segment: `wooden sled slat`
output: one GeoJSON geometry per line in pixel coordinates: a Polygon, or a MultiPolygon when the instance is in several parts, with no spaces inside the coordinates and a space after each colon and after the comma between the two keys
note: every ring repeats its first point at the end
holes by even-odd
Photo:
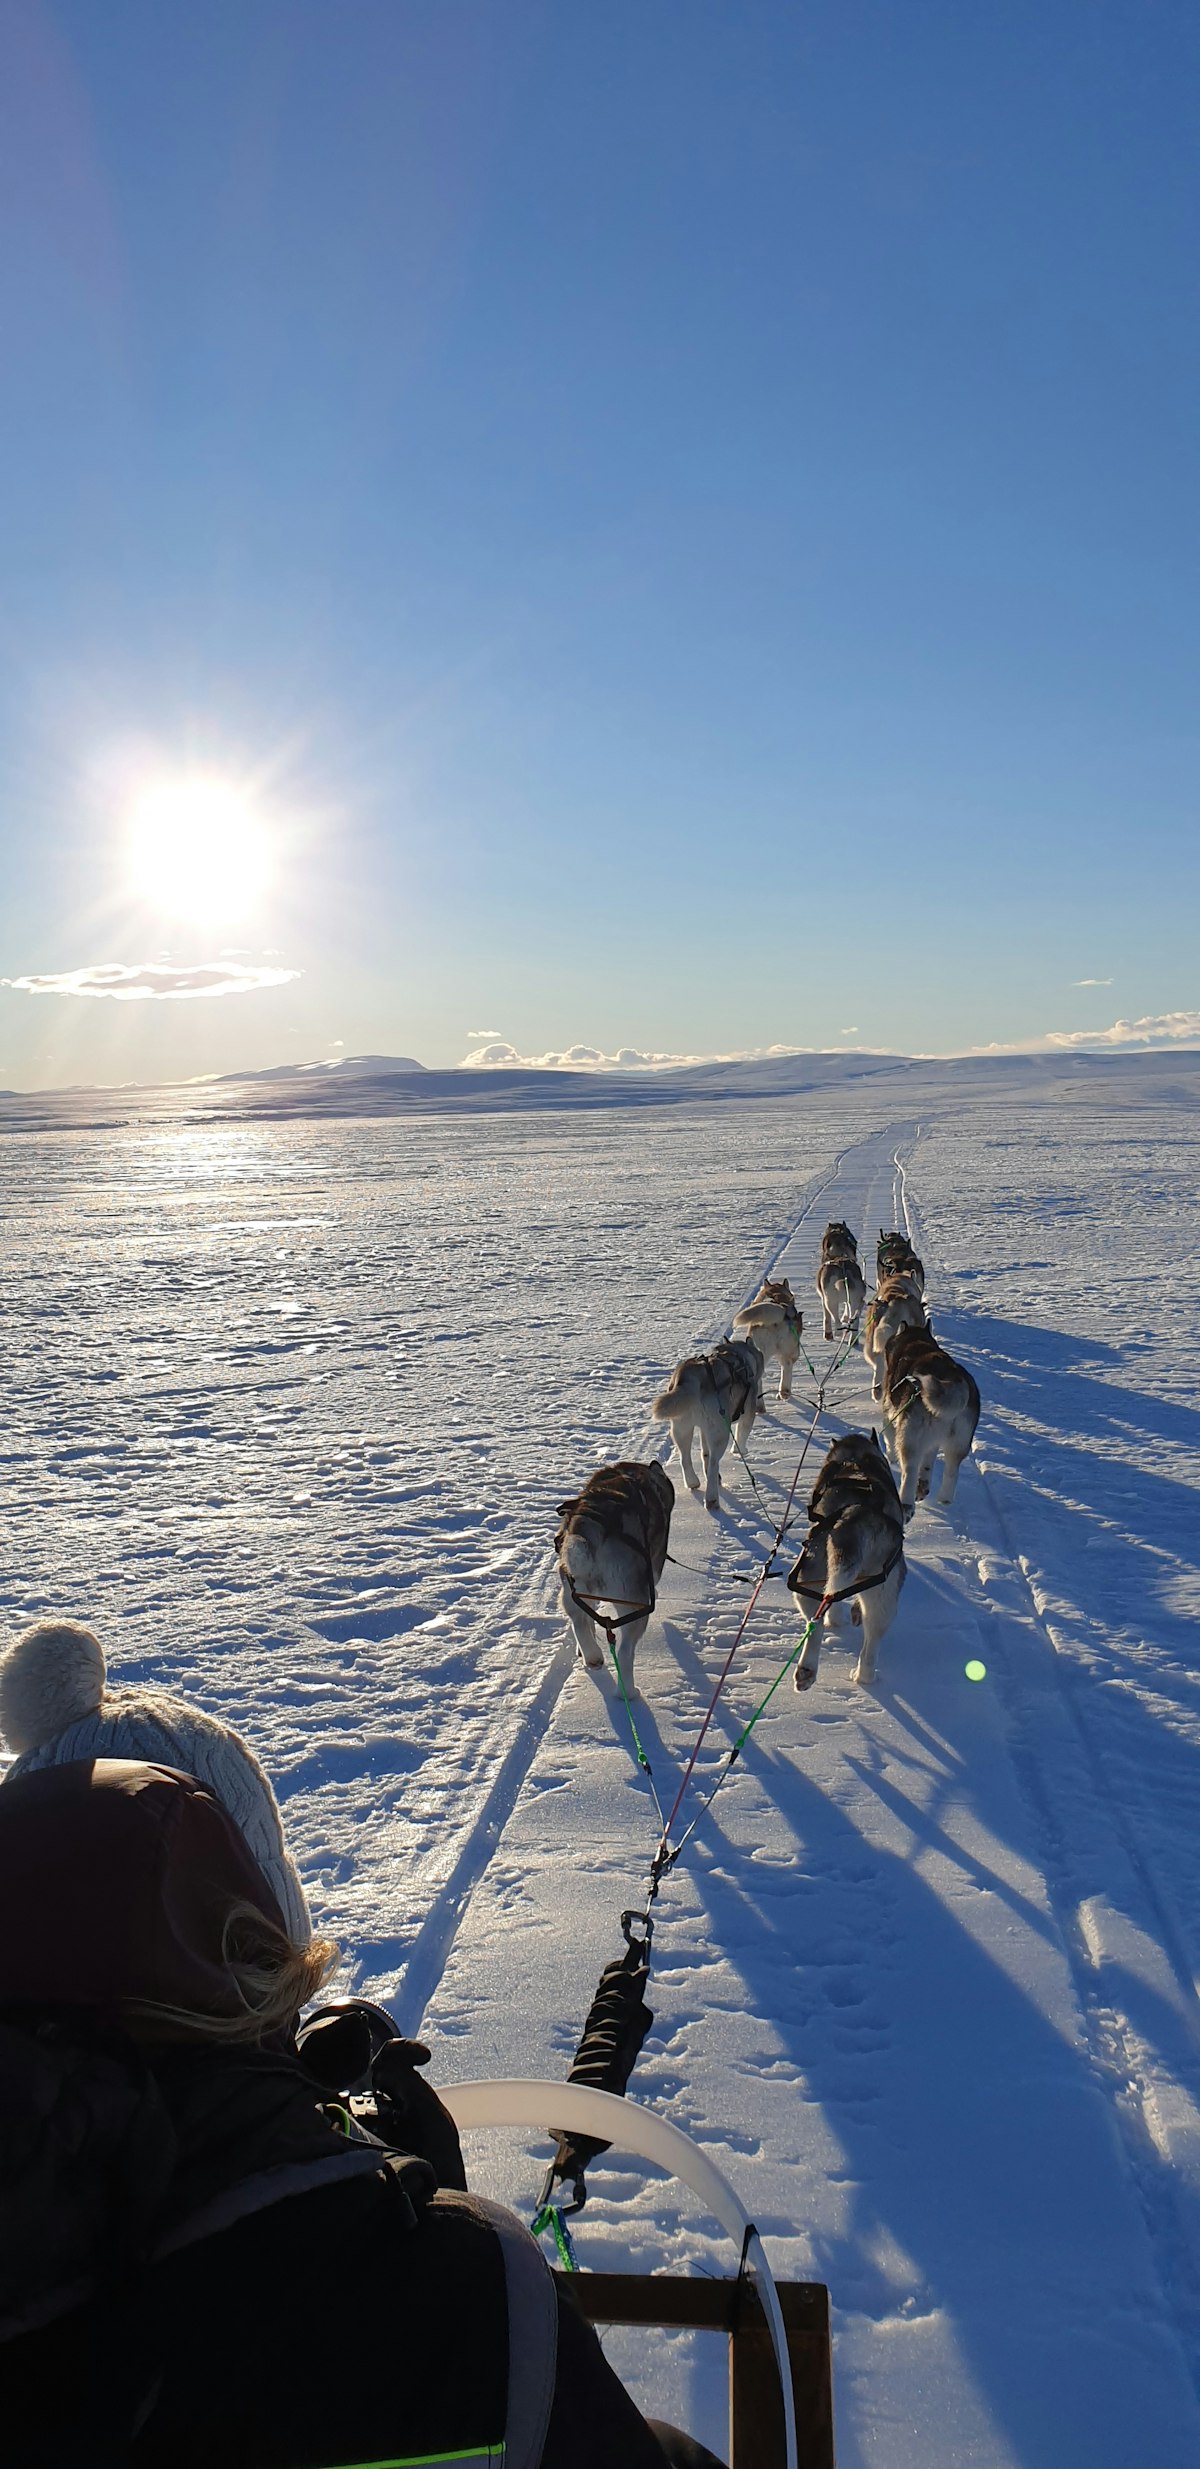
{"type": "MultiPolygon", "coordinates": [[[[583,2272],[555,2274],[564,2292],[584,2318],[594,2323],[726,2331],[729,2338],[729,2419],[730,2469],[785,2469],[784,2424],[775,2357],[768,2326],[752,2283],[743,2280],[650,2274],[637,2275],[583,2272]]],[[[777,2283],[788,2346],[796,2417],[799,2469],[835,2469],[828,2289],[821,2283],[777,2283]]]]}

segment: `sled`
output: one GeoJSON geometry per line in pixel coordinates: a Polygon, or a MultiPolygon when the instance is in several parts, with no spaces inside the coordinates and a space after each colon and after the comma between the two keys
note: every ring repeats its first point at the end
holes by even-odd
{"type": "Polygon", "coordinates": [[[582,2314],[591,2322],[725,2330],[730,2344],[730,2469],[834,2469],[828,2293],[821,2283],[792,2283],[777,2287],[759,2237],[733,2188],[707,2155],[673,2124],[626,2098],[583,2084],[542,2081],[481,2081],[438,2087],[459,2131],[522,2127],[556,2135],[566,2127],[652,2161],[689,2185],[729,2234],[744,2261],[737,2277],[714,2279],[652,2274],[563,2273],[561,2286],[582,2314]]]}
{"type": "MultiPolygon", "coordinates": [[[[738,2278],[704,2278],[676,2275],[578,2272],[556,2274],[573,2306],[592,2324],[725,2331],[729,2341],[729,2469],[786,2469],[785,2425],[778,2369],[769,2325],[754,2289],[738,2278]]],[[[799,2469],[835,2469],[828,2292],[823,2283],[777,2282],[789,2363],[799,2469]]]]}

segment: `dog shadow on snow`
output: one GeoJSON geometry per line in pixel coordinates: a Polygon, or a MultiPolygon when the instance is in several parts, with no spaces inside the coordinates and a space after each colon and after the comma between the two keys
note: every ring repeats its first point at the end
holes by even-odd
{"type": "Polygon", "coordinates": [[[1181,1449],[1200,1457],[1200,1409],[1097,1376],[1096,1364],[1127,1362],[1120,1348],[967,1310],[933,1310],[938,1336],[977,1375],[983,1398],[980,1438],[985,1456],[998,1445],[988,1430],[989,1411],[1021,1418],[1020,1450],[1066,1515],[1119,1522],[1132,1551],[1165,1547],[1193,1568],[1200,1568],[1200,1534],[1194,1486],[1180,1468],[1181,1449]],[[1151,1473],[1128,1452],[1160,1448],[1167,1470],[1151,1473]]]}
{"type": "MultiPolygon", "coordinates": [[[[897,2327],[945,2312],[981,2402],[1024,2469],[1060,2469],[1064,2458],[1166,2458],[1181,2421],[1141,2245],[1128,2167],[1115,2151],[1111,2105],[1095,2074],[1084,2035],[1064,2028],[1061,1983],[1066,1954],[1057,1917],[1011,1882],[1013,1869],[1050,1858],[1009,1756],[999,1755],[960,1665],[962,1594],[927,1567],[914,1567],[873,1691],[853,1691],[846,1645],[827,1646],[818,1687],[798,1704],[787,1679],[775,1702],[791,1719],[756,1732],[684,1857],[700,1910],[699,1939],[726,1950],[707,1968],[686,1943],[673,1966],[668,1878],[656,1943],[657,2021],[643,2063],[663,2065],[688,2111],[705,2117],[705,2062],[743,2089],[738,2127],[754,2132],[763,2088],[777,2118],[781,2069],[793,2075],[795,2179],[780,2172],[774,2214],[758,2221],[768,2235],[804,2234],[803,2153],[833,2136],[837,2193],[819,2207],[837,2223],[810,2231],[811,2264],[844,2316],[897,2327]],[[811,1715],[848,1729],[820,1737],[877,1803],[880,1824],[865,1832],[805,1764],[811,1715]],[[760,1838],[749,1839],[741,1770],[768,1808],[760,1838]],[[876,1705],[890,1717],[886,1739],[853,1718],[876,1705]]],[[[1103,1998],[1134,2017],[1145,2043],[1188,2082],[1193,2061],[1182,2015],[1121,1965],[1107,1965],[1103,1998]]],[[[659,1634],[702,1712],[718,1668],[668,1616],[659,1634]]],[[[1148,2209],[1169,2215],[1188,2199],[1163,2159],[1147,2147],[1137,2160],[1148,2209]]],[[[747,1710],[737,1687],[714,1716],[699,1793],[736,1736],[747,1710]]],[[[666,1806],[678,1764],[645,1700],[637,1718],[666,1806]]],[[[839,2448],[848,2469],[857,2456],[849,2426],[839,2448]]]]}

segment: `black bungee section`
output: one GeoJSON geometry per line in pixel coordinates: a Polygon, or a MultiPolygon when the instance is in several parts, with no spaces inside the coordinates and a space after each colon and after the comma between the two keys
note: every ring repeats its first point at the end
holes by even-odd
{"type": "MultiPolygon", "coordinates": [[[[644,2000],[648,1984],[652,1924],[648,1913],[626,1912],[621,1916],[627,1951],[604,1968],[566,2080],[618,2095],[623,2094],[654,2017],[644,2000]]],[[[607,2140],[551,2129],[557,2136],[557,2148],[542,2190],[539,2211],[551,2200],[555,2186],[571,2184],[572,2201],[561,2209],[574,2214],[586,2202],[586,2169],[594,2159],[611,2147],[607,2140]]]]}

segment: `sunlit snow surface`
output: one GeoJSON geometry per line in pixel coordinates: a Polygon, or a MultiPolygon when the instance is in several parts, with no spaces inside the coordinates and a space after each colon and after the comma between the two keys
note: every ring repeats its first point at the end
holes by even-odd
{"type": "MultiPolygon", "coordinates": [[[[792,1275],[821,1366],[812,1266],[825,1218],[913,1227],[937,1332],[978,1374],[985,1417],[953,1511],[921,1508],[910,1532],[910,1580],[872,1692],[854,1690],[849,1652],[830,1646],[810,1696],[784,1686],[660,1899],[650,2037],[633,2088],[701,2137],[754,2211],[779,2270],[827,2278],[836,2304],[839,2457],[844,2469],[1188,2469],[1200,2456],[1195,2367],[1200,2305],[1200,1687],[1197,1680],[1197,1124],[1191,1107],[1077,1099],[1066,1111],[1002,1085],[924,1110],[897,1086],[853,1087],[792,1101],[607,1113],[126,1127],[4,1140],[4,1605],[8,1628],[53,1608],[97,1621],[117,1679],[153,1678],[232,1718],[271,1765],[318,1915],[342,1937],[355,1976],[427,2028],[440,2076],[563,2072],[623,1904],[638,1899],[656,1829],[609,1684],[570,1670],[548,1580],[555,1508],[599,1459],[652,1446],[645,1409],[677,1353],[719,1332],[772,1259],[792,1275]]],[[[644,1733],[661,1783],[673,1780],[746,1597],[723,1573],[753,1567],[765,1528],[736,1466],[718,1520],[681,1496],[672,1547],[701,1574],[673,1570],[639,1659],[644,1733]]],[[[732,2254],[684,2191],[615,2156],[596,2165],[579,2244],[585,2264],[729,2270],[732,2254]]],[[[695,2343],[625,2334],[610,2345],[648,2401],[722,2443],[717,2364],[695,2343]]],[[[708,1777],[797,1633],[792,1600],[773,1584],[754,1618],[701,1770],[708,1777]]],[[[768,1500],[782,1502],[810,1416],[808,1376],[756,1431],[751,1457],[768,1500]]],[[[472,2147],[475,2174],[528,2210],[545,2150],[516,2138],[472,2147]]],[[[858,1361],[831,1391],[832,1430],[871,1419],[858,1361]]]]}

